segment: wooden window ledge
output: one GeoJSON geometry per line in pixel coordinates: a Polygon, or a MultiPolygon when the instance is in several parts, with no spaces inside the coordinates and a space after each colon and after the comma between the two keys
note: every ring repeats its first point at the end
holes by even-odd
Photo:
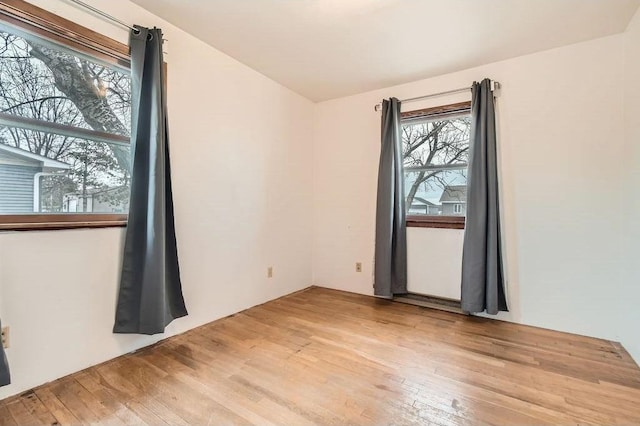
{"type": "Polygon", "coordinates": [[[24,215],[0,215],[0,231],[19,231],[42,230],[57,230],[68,229],[91,228],[124,227],[127,225],[127,214],[26,214],[24,215]]]}
{"type": "Polygon", "coordinates": [[[406,226],[409,227],[432,228],[451,229],[465,229],[465,217],[461,216],[439,216],[417,215],[406,216],[406,226]]]}

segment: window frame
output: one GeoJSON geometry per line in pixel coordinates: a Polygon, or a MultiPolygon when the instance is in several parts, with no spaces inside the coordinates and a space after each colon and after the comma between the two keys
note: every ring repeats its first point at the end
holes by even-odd
{"type": "MultiPolygon", "coordinates": [[[[401,114],[401,125],[410,120],[428,118],[444,118],[448,116],[453,116],[470,113],[471,111],[471,101],[462,102],[415,110],[403,112],[401,114]]],[[[466,219],[465,216],[439,216],[417,215],[411,215],[407,214],[405,220],[406,227],[427,228],[454,229],[461,230],[465,228],[466,219]]]]}
{"type": "MultiPolygon", "coordinates": [[[[130,69],[130,55],[128,46],[83,26],[22,0],[1,0],[0,5],[0,21],[60,45],[70,48],[107,63],[123,68],[130,69]]],[[[87,213],[81,214],[59,213],[27,213],[25,214],[0,214],[0,231],[54,230],[88,228],[126,227],[129,214],[87,213]]],[[[94,136],[100,136],[100,132],[86,130],[94,136]]],[[[103,134],[110,137],[114,135],[103,134]]]]}

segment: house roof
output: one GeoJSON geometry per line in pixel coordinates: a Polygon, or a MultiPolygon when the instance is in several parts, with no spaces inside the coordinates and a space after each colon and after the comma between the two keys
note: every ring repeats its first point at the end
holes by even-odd
{"type": "Polygon", "coordinates": [[[441,196],[440,201],[442,203],[455,203],[466,202],[467,198],[467,189],[466,185],[452,185],[445,187],[441,196]]]}
{"type": "Polygon", "coordinates": [[[421,197],[416,197],[418,196],[414,197],[413,202],[414,205],[419,203],[424,205],[431,206],[440,206],[436,204],[425,199],[421,197]]]}
{"type": "Polygon", "coordinates": [[[0,151],[15,157],[32,162],[37,163],[44,168],[67,170],[71,168],[69,164],[55,160],[36,154],[30,152],[25,150],[0,143],[0,151]]]}

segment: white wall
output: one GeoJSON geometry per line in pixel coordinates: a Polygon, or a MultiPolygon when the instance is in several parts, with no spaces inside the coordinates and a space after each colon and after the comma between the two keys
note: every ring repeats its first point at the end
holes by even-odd
{"type": "Polygon", "coordinates": [[[623,278],[623,285],[628,296],[625,304],[620,308],[627,313],[626,319],[630,324],[634,324],[636,329],[634,335],[630,335],[626,346],[631,353],[635,354],[638,361],[640,352],[640,311],[637,304],[640,299],[640,266],[638,259],[640,252],[640,108],[640,85],[639,81],[640,73],[640,10],[638,10],[628,27],[624,37],[625,49],[625,75],[624,81],[625,103],[625,136],[627,147],[625,170],[628,174],[623,182],[624,200],[629,203],[625,211],[627,217],[624,223],[626,240],[626,273],[623,278]]]}
{"type": "MultiPolygon", "coordinates": [[[[7,350],[14,384],[0,389],[1,398],[138,348],[165,337],[308,286],[311,282],[311,195],[312,177],[309,164],[314,104],[127,1],[96,1],[90,3],[127,22],[162,27],[168,40],[168,93],[173,176],[177,233],[185,299],[190,315],[171,324],[164,335],[149,337],[112,334],[123,232],[119,229],[8,233],[0,234],[0,306],[3,324],[11,326],[11,348],[7,350]],[[267,266],[274,266],[274,278],[266,279],[267,266]]],[[[127,32],[60,1],[42,0],[33,3],[126,43],[127,32]]]]}
{"type": "Polygon", "coordinates": [[[464,231],[460,230],[429,228],[407,228],[408,271],[407,284],[409,292],[419,294],[460,300],[461,290],[460,285],[462,254],[464,231]]]}
{"type": "MultiPolygon", "coordinates": [[[[499,153],[509,301],[511,312],[499,315],[501,319],[620,341],[640,360],[640,348],[637,344],[638,322],[630,322],[629,285],[624,284],[624,211],[628,208],[630,195],[623,190],[625,153],[623,64],[625,35],[617,35],[513,59],[443,76],[321,103],[317,107],[314,149],[314,223],[313,268],[314,284],[372,295],[371,262],[374,252],[376,180],[379,151],[380,117],[372,108],[383,98],[393,96],[403,99],[467,86],[473,81],[488,77],[501,82],[503,87],[498,99],[499,153]],[[364,273],[355,273],[354,261],[364,261],[364,273]]],[[[421,257],[424,270],[440,268],[445,259],[458,263],[460,259],[459,245],[443,243],[454,231],[409,230],[410,259],[421,257]]],[[[459,286],[459,275],[449,271],[450,283],[436,282],[433,286],[459,286]]],[[[428,102],[443,104],[463,100],[457,96],[428,102]]],[[[637,71],[627,84],[638,86],[637,71]]],[[[414,268],[420,262],[412,260],[409,267],[414,268]]],[[[413,103],[409,109],[425,106],[413,103]]],[[[410,279],[418,275],[410,271],[410,279]]]]}

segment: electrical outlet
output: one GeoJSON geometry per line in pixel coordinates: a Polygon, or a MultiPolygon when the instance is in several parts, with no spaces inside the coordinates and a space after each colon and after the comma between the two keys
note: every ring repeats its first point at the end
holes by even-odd
{"type": "Polygon", "coordinates": [[[362,272],[362,263],[360,262],[356,262],[355,267],[356,272],[362,272]]]}
{"type": "Polygon", "coordinates": [[[9,348],[9,327],[7,326],[5,327],[3,327],[1,331],[1,337],[3,348],[9,348]]]}
{"type": "Polygon", "coordinates": [[[267,276],[268,278],[272,278],[273,276],[273,267],[269,266],[271,267],[268,267],[267,272],[267,276]]]}

